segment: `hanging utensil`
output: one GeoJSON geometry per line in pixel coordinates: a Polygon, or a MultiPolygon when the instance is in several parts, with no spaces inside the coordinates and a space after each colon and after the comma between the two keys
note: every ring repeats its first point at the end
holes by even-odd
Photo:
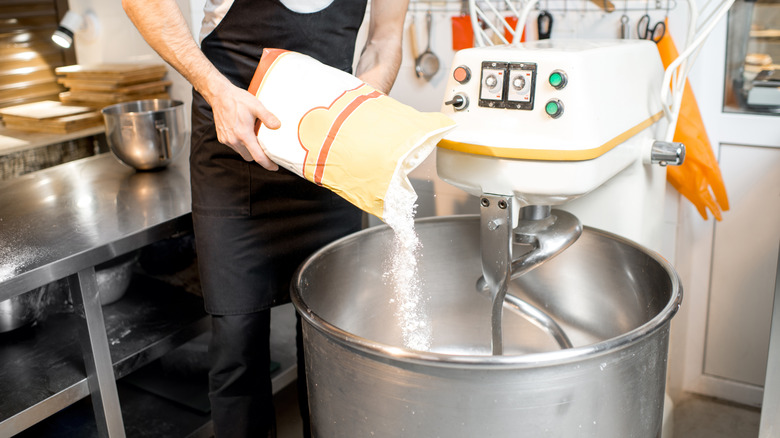
{"type": "Polygon", "coordinates": [[[645,13],[638,22],[637,29],[637,34],[640,39],[648,39],[653,41],[657,44],[663,37],[667,28],[663,21],[659,21],[655,25],[651,26],[651,18],[649,15],[649,6],[650,0],[647,0],[645,7],[645,13]]]}
{"type": "Polygon", "coordinates": [[[432,15],[430,9],[426,14],[426,21],[428,37],[427,48],[417,59],[415,69],[417,76],[429,80],[438,72],[440,64],[438,57],[431,51],[431,41],[432,19],[432,15]]]}
{"type": "Polygon", "coordinates": [[[651,19],[649,15],[645,14],[639,20],[637,28],[638,37],[641,39],[648,39],[653,41],[657,44],[664,36],[666,28],[664,22],[660,21],[651,26],[651,19]]]}
{"type": "Polygon", "coordinates": [[[630,39],[630,31],[629,18],[626,14],[622,15],[620,20],[621,24],[620,31],[620,35],[621,39],[630,39]]]}
{"type": "Polygon", "coordinates": [[[538,37],[539,40],[549,39],[550,37],[553,24],[553,18],[551,14],[546,10],[542,10],[537,17],[538,37]]]}
{"type": "Polygon", "coordinates": [[[521,35],[518,40],[510,31],[509,28],[510,26],[513,31],[517,32],[518,17],[514,16],[507,16],[504,20],[509,27],[505,27],[504,33],[505,37],[510,43],[515,42],[525,42],[525,30],[524,28],[521,35]]]}
{"type": "Polygon", "coordinates": [[[590,0],[590,1],[604,11],[609,13],[614,12],[615,8],[615,6],[613,2],[609,0],[590,0]]]}
{"type": "Polygon", "coordinates": [[[628,0],[625,1],[623,14],[620,19],[620,39],[630,39],[630,33],[631,33],[628,14],[628,0]]]}
{"type": "Polygon", "coordinates": [[[410,41],[410,46],[412,58],[416,61],[419,55],[419,50],[418,50],[415,21],[415,17],[414,14],[410,14],[410,23],[408,28],[410,41]]]}
{"type": "Polygon", "coordinates": [[[456,51],[473,47],[474,45],[474,36],[471,19],[469,12],[468,0],[462,0],[460,15],[451,17],[452,35],[452,48],[456,51]]]}

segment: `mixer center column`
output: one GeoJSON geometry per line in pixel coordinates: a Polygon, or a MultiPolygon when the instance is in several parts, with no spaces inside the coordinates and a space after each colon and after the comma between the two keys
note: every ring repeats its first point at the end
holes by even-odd
{"type": "Polygon", "coordinates": [[[490,195],[485,194],[481,199],[481,233],[480,237],[483,275],[490,293],[492,304],[491,320],[492,334],[492,355],[503,355],[502,334],[502,315],[504,299],[506,295],[511,273],[512,251],[512,196],[490,195]]]}

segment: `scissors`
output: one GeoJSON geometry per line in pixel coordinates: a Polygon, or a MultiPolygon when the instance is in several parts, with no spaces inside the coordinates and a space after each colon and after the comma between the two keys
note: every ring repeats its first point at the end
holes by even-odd
{"type": "Polygon", "coordinates": [[[551,14],[547,10],[542,10],[537,17],[538,36],[538,40],[549,39],[551,34],[553,23],[553,19],[551,14]]]}
{"type": "Polygon", "coordinates": [[[654,26],[650,27],[651,19],[649,15],[645,14],[640,19],[637,26],[637,34],[640,39],[649,39],[653,41],[657,44],[663,37],[665,33],[665,23],[662,21],[657,22],[654,26]]]}

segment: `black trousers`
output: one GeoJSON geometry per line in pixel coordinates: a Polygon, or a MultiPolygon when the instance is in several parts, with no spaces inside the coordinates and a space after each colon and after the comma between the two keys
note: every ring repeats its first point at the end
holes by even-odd
{"type": "MultiPolygon", "coordinates": [[[[212,339],[209,347],[211,362],[209,377],[209,393],[214,421],[215,435],[219,437],[276,437],[275,413],[270,376],[270,309],[245,315],[212,316],[212,339]]],[[[303,436],[307,438],[311,436],[306,382],[304,350],[300,316],[296,314],[297,386],[299,408],[303,424],[303,436]]]]}
{"type": "MultiPolygon", "coordinates": [[[[245,216],[238,215],[229,217],[193,212],[198,259],[206,307],[213,318],[211,347],[210,396],[216,438],[275,437],[274,413],[270,375],[270,308],[289,301],[289,284],[295,269],[310,254],[333,240],[359,230],[362,224],[362,212],[331,192],[300,179],[305,185],[289,199],[277,201],[266,200],[263,211],[245,216]],[[316,188],[320,195],[302,199],[302,193],[316,188]],[[271,204],[282,208],[273,209],[271,204]]],[[[305,385],[305,369],[299,321],[297,340],[298,347],[299,399],[305,434],[308,438],[308,409],[305,385]]]]}
{"type": "Polygon", "coordinates": [[[275,437],[275,415],[270,377],[270,309],[245,315],[212,316],[212,337],[209,349],[211,364],[209,375],[209,396],[211,403],[214,428],[216,437],[275,437]]]}
{"type": "MultiPolygon", "coordinates": [[[[229,148],[218,143],[210,115],[210,108],[196,91],[193,95],[192,146],[190,159],[195,240],[201,282],[206,310],[213,316],[214,324],[211,345],[212,369],[210,373],[210,397],[216,438],[248,438],[274,436],[274,417],[269,369],[270,308],[289,302],[290,282],[297,267],[311,254],[326,244],[362,229],[362,211],[329,190],[282,169],[272,173],[253,162],[247,162],[229,148]]],[[[308,420],[306,393],[303,388],[299,395],[305,425],[308,420]]],[[[305,384],[302,348],[299,348],[299,384],[305,384]]]]}

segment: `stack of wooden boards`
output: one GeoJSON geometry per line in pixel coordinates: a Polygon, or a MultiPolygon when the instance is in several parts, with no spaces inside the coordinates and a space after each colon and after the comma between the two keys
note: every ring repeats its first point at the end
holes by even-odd
{"type": "Polygon", "coordinates": [[[138,100],[155,99],[170,99],[167,89],[172,82],[164,79],[168,68],[163,64],[123,64],[74,65],[55,68],[57,81],[69,90],[59,94],[59,102],[48,100],[1,108],[0,115],[6,128],[36,132],[62,134],[90,128],[104,124],[100,109],[113,104],[138,100]]]}
{"type": "Polygon", "coordinates": [[[46,133],[63,134],[86,129],[103,124],[103,117],[99,110],[91,107],[65,105],[58,101],[39,101],[0,109],[0,116],[6,128],[13,129],[46,133]]]}
{"type": "Polygon", "coordinates": [[[118,103],[137,100],[154,99],[170,99],[166,88],[171,85],[171,81],[164,80],[167,70],[164,64],[101,64],[97,65],[74,65],[55,68],[59,83],[69,89],[59,95],[61,102],[68,104],[88,106],[99,108],[118,103]]]}

